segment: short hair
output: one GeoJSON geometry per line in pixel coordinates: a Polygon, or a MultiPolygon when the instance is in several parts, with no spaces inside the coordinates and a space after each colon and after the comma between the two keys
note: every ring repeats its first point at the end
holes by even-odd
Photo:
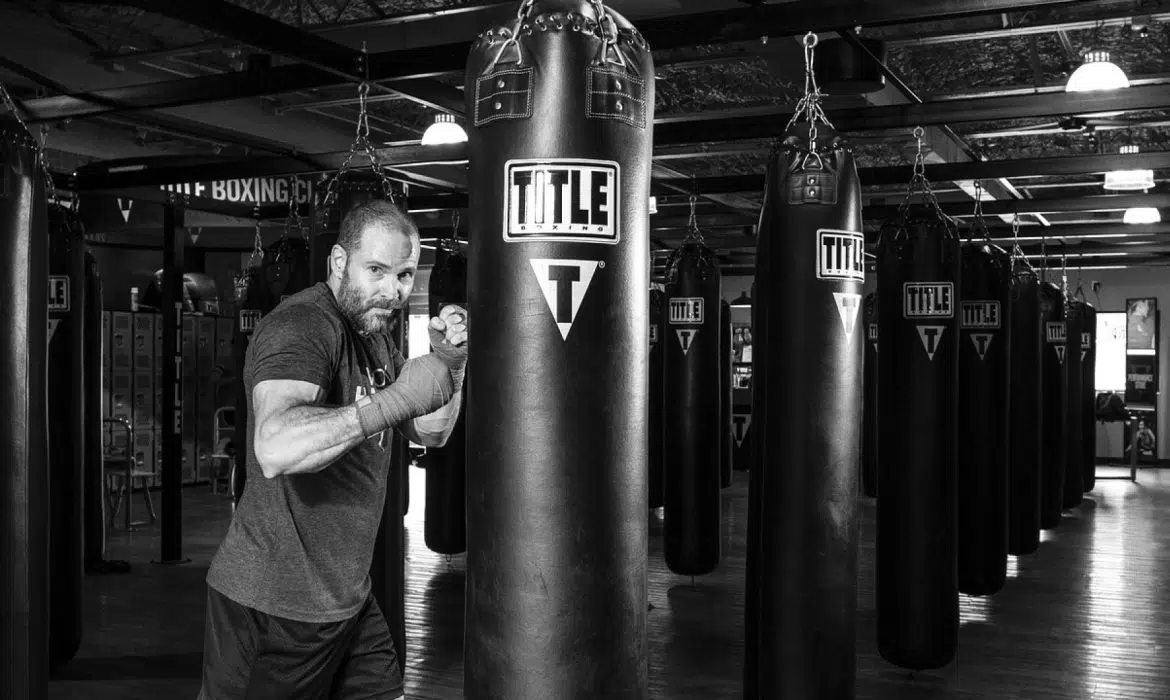
{"type": "Polygon", "coordinates": [[[400,230],[408,235],[418,236],[418,229],[414,220],[392,201],[381,199],[373,199],[356,206],[346,213],[341,222],[337,244],[350,255],[361,245],[363,232],[370,226],[381,225],[393,230],[400,230]]]}

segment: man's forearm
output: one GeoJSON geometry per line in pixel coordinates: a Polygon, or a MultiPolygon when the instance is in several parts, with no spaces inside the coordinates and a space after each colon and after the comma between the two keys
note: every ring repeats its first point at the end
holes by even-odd
{"type": "Polygon", "coordinates": [[[318,472],[325,468],[346,452],[359,444],[364,438],[354,405],[337,408],[314,406],[299,406],[286,410],[279,416],[258,427],[256,436],[257,454],[267,476],[318,472]]]}
{"type": "Polygon", "coordinates": [[[449,437],[458,419],[462,403],[462,390],[456,392],[448,403],[431,413],[417,418],[404,425],[401,431],[408,439],[426,447],[440,447],[444,445],[449,437]]]}

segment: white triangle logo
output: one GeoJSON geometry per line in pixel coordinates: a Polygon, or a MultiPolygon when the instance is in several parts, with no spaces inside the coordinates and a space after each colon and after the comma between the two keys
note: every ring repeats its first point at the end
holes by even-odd
{"type": "Polygon", "coordinates": [[[989,346],[994,336],[994,333],[972,333],[970,337],[981,360],[985,360],[985,356],[989,346]]]}
{"type": "Polygon", "coordinates": [[[752,420],[751,414],[733,414],[733,435],[737,447],[742,447],[744,440],[749,432],[752,420]]]}
{"type": "Polygon", "coordinates": [[[833,296],[837,306],[844,331],[848,339],[851,338],[855,328],[857,315],[861,305],[861,295],[850,293],[840,293],[834,292],[833,296]]]}
{"type": "Polygon", "coordinates": [[[531,259],[530,262],[555,322],[566,341],[582,302],[597,269],[605,265],[597,261],[562,259],[531,259]]]}
{"type": "Polygon", "coordinates": [[[191,233],[190,236],[191,240],[193,244],[197,244],[199,239],[200,235],[199,233],[191,233]]]}
{"type": "Polygon", "coordinates": [[[117,201],[119,209],[123,217],[125,223],[128,223],[131,213],[133,203],[133,199],[125,199],[118,197],[117,201]]]}
{"type": "Polygon", "coordinates": [[[1081,355],[1082,362],[1086,361],[1085,360],[1086,355],[1086,351],[1084,350],[1082,350],[1081,355]]]}
{"type": "Polygon", "coordinates": [[[57,328],[60,322],[60,319],[48,319],[48,337],[46,341],[51,342],[57,328]]]}
{"type": "Polygon", "coordinates": [[[946,326],[921,326],[916,326],[924,347],[929,359],[932,361],[946,326]]]}
{"type": "Polygon", "coordinates": [[[677,329],[676,334],[679,340],[682,349],[685,356],[688,352],[699,329],[677,329]]]}
{"type": "Polygon", "coordinates": [[[1054,348],[1057,354],[1059,363],[1063,364],[1065,357],[1066,346],[1062,345],[1056,345],[1054,348]]]}

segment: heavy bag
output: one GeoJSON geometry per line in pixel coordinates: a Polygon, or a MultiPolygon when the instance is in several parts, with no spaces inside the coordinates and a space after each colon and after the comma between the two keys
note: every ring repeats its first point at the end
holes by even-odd
{"type": "Polygon", "coordinates": [[[959,413],[958,514],[958,586],[961,593],[974,596],[991,595],[1001,590],[1006,582],[1008,535],[1008,467],[1010,456],[1010,394],[1012,261],[1005,250],[986,241],[972,241],[963,245],[962,253],[959,355],[959,413]]]}
{"type": "Polygon", "coordinates": [[[877,441],[877,360],[878,346],[877,298],[875,292],[865,296],[864,305],[864,318],[866,338],[863,360],[863,406],[862,429],[861,468],[862,493],[868,498],[876,498],[878,494],[877,483],[878,446],[877,441]]]}
{"type": "MultiPolygon", "coordinates": [[[[464,405],[445,446],[437,448],[428,448],[426,460],[424,535],[426,546],[436,553],[448,555],[460,554],[466,550],[465,525],[465,499],[466,433],[465,416],[467,396],[465,383],[464,405]]],[[[446,304],[466,305],[467,258],[457,249],[445,245],[438,248],[429,283],[429,313],[433,318],[446,304]]]]}
{"type": "Polygon", "coordinates": [[[5,280],[7,292],[0,296],[0,322],[6,331],[0,336],[0,368],[4,371],[0,428],[0,622],[0,698],[45,700],[48,689],[48,611],[49,481],[47,446],[46,376],[47,344],[48,226],[43,175],[38,159],[36,141],[8,115],[0,118],[0,167],[4,168],[0,194],[0,276],[5,280]]]}
{"type": "Polygon", "coordinates": [[[84,557],[83,486],[85,458],[86,419],[84,397],[77,390],[84,385],[85,245],[79,222],[58,204],[49,208],[48,352],[47,401],[49,438],[50,520],[49,547],[49,622],[50,666],[54,667],[73,659],[80,646],[83,632],[82,587],[84,557]]]}
{"type": "Polygon", "coordinates": [[[733,405],[732,424],[732,452],[733,468],[738,471],[748,471],[752,460],[751,453],[752,448],[751,439],[752,416],[750,403],[733,405]]]}
{"type": "Polygon", "coordinates": [[[721,487],[726,488],[733,484],[733,474],[732,391],[732,337],[730,304],[724,299],[720,305],[720,385],[721,465],[721,487]]]}
{"type": "Polygon", "coordinates": [[[876,556],[876,604],[879,654],[891,664],[914,670],[940,668],[951,661],[956,651],[959,618],[957,580],[957,468],[959,315],[957,293],[960,287],[960,246],[947,225],[931,213],[922,212],[902,227],[898,236],[884,236],[878,254],[879,332],[882,350],[878,357],[879,453],[876,556]]]}
{"type": "Polygon", "coordinates": [[[1065,380],[1065,452],[1062,509],[1074,508],[1080,505],[1085,490],[1083,482],[1084,460],[1083,434],[1084,424],[1082,413],[1084,405],[1081,336],[1084,325],[1084,304],[1069,297],[1066,306],[1066,346],[1064,366],[1065,380]]]}
{"type": "Polygon", "coordinates": [[[1097,312],[1094,306],[1085,301],[1083,323],[1081,334],[1082,362],[1082,392],[1083,396],[1082,413],[1082,446],[1084,455],[1082,465],[1082,480],[1083,488],[1086,493],[1095,489],[1096,473],[1096,425],[1095,416],[1096,394],[1095,374],[1096,364],[1096,346],[1097,312]]]}
{"type": "Polygon", "coordinates": [[[648,358],[649,200],[655,73],[649,46],[631,24],[597,0],[538,0],[521,4],[516,22],[484,31],[471,47],[465,80],[469,123],[469,312],[476,329],[468,369],[467,441],[477,463],[467,474],[468,522],[464,694],[470,700],[532,700],[590,698],[645,698],[648,691],[646,638],[648,358]]]}
{"type": "Polygon", "coordinates": [[[1014,556],[1034,553],[1039,546],[1042,472],[1042,425],[1044,405],[1042,398],[1042,353],[1046,350],[1045,331],[1041,316],[1040,279],[1024,258],[1014,260],[1010,317],[1011,330],[1010,365],[1011,388],[1010,397],[1010,415],[1012,423],[1009,433],[1010,447],[1009,478],[1009,520],[1008,552],[1014,556]]]}
{"type": "Polygon", "coordinates": [[[649,414],[648,427],[648,476],[649,508],[663,507],[664,495],[663,479],[665,446],[664,433],[665,390],[663,381],[664,373],[664,348],[666,309],[665,294],[660,285],[653,285],[649,293],[649,353],[648,366],[649,370],[648,387],[649,414]]]}
{"type": "Polygon", "coordinates": [[[808,122],[792,126],[770,157],[759,224],[753,328],[753,418],[755,454],[749,488],[757,490],[748,507],[759,511],[754,532],[750,528],[747,553],[756,581],[745,606],[751,629],[746,698],[849,698],[854,696],[858,517],[856,513],[862,408],[862,358],[864,335],[860,322],[865,265],[860,185],[851,144],[823,125],[813,145],[808,122]]]}
{"type": "Polygon", "coordinates": [[[665,438],[663,531],[665,560],[672,573],[690,576],[704,575],[716,570],[720,558],[721,509],[722,433],[721,328],[720,317],[721,277],[716,253],[696,240],[688,240],[673,253],[667,263],[667,334],[664,361],[665,406],[664,423],[665,438]]]}
{"type": "Polygon", "coordinates": [[[85,292],[84,296],[83,345],[84,362],[83,377],[84,428],[85,432],[83,465],[84,473],[82,490],[83,494],[84,565],[86,572],[98,572],[105,567],[106,525],[104,491],[102,382],[104,349],[102,287],[97,261],[90,253],[85,252],[85,292]]]}
{"type": "MultiPolygon", "coordinates": [[[[405,624],[405,572],[406,532],[404,524],[407,502],[403,487],[411,459],[408,440],[399,433],[394,431],[390,447],[391,455],[388,467],[387,486],[382,515],[377,533],[370,567],[371,589],[390,630],[400,670],[406,673],[407,655],[405,624]]],[[[391,321],[391,333],[396,345],[405,356],[408,333],[408,309],[400,309],[391,321]]]]}
{"type": "Polygon", "coordinates": [[[232,350],[235,373],[235,389],[236,407],[233,424],[233,438],[235,453],[230,472],[229,484],[233,511],[241,500],[246,483],[247,466],[246,461],[252,439],[250,430],[251,418],[244,375],[247,352],[251,335],[262,317],[274,308],[269,288],[264,282],[264,269],[260,264],[250,265],[235,280],[234,296],[235,322],[232,350]]]}
{"type": "Polygon", "coordinates": [[[305,289],[313,284],[310,263],[310,246],[306,239],[293,236],[284,236],[266,247],[261,266],[263,280],[270,306],[266,312],[271,310],[285,298],[305,289]]]}
{"type": "Polygon", "coordinates": [[[1054,529],[1060,522],[1063,499],[1065,457],[1066,453],[1064,435],[1066,409],[1065,398],[1066,377],[1063,368],[1066,351],[1065,296],[1060,288],[1048,281],[1040,285],[1041,318],[1045,340],[1041,366],[1042,398],[1042,449],[1041,506],[1040,521],[1042,529],[1054,529]]]}

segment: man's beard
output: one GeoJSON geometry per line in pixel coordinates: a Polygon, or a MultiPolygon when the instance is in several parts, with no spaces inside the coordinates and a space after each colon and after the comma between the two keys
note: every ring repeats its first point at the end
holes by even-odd
{"type": "Polygon", "coordinates": [[[385,315],[367,313],[375,308],[395,310],[398,305],[385,298],[377,298],[367,301],[363,300],[360,289],[351,283],[347,269],[343,276],[338,301],[341,310],[355,328],[364,333],[369,334],[380,332],[385,328],[390,317],[385,315]]]}

